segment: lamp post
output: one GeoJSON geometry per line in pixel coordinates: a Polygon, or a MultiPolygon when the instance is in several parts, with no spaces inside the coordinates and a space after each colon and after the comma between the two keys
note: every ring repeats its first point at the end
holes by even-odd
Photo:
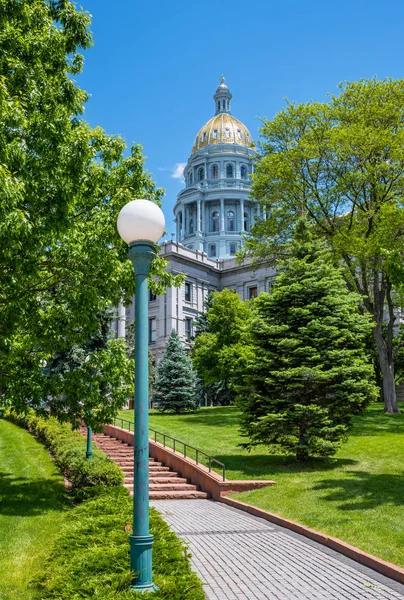
{"type": "Polygon", "coordinates": [[[134,494],[133,533],[129,536],[130,546],[130,565],[135,574],[131,587],[139,591],[151,591],[157,588],[152,581],[152,551],[153,537],[149,531],[149,453],[148,430],[148,279],[150,265],[155,255],[153,246],[161,237],[165,228],[165,220],[161,209],[149,200],[134,200],[125,205],[118,215],[117,226],[119,234],[129,246],[128,254],[133,264],[136,279],[135,314],[135,387],[134,410],[134,494]]]}
{"type": "MultiPolygon", "coordinates": [[[[92,429],[91,427],[87,427],[87,440],[86,455],[86,459],[91,460],[92,458],[92,429]]],[[[92,410],[90,410],[90,415],[92,414],[92,410]]],[[[90,392],[92,386],[90,384],[90,392]]]]}
{"type": "MultiPolygon", "coordinates": [[[[87,438],[86,455],[86,459],[91,460],[92,458],[92,427],[87,426],[87,438]]],[[[85,359],[85,363],[87,363],[91,360],[91,356],[87,355],[85,359]]],[[[91,396],[92,388],[92,384],[90,381],[90,394],[91,396]]],[[[90,408],[89,414],[92,415],[92,411],[90,408]]]]}

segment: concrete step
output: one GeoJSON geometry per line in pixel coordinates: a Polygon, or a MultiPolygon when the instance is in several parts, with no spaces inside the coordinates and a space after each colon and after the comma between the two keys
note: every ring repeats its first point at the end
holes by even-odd
{"type": "MultiPolygon", "coordinates": [[[[150,483],[149,490],[152,491],[199,491],[197,486],[189,484],[185,482],[186,483],[174,483],[170,484],[166,483],[162,484],[160,483],[154,484],[156,483],[150,483]]],[[[125,481],[125,487],[130,490],[133,490],[134,486],[133,482],[131,483],[125,481]]]]}
{"type": "MultiPolygon", "coordinates": [[[[175,483],[180,484],[186,484],[188,479],[179,476],[173,472],[173,476],[168,477],[164,476],[156,477],[149,477],[150,484],[171,484],[175,483]]],[[[125,483],[133,483],[134,479],[133,472],[128,474],[124,474],[124,479],[125,483]]]]}
{"type": "Polygon", "coordinates": [[[173,471],[163,471],[165,472],[157,471],[150,471],[149,469],[149,474],[150,480],[157,478],[174,478],[179,477],[178,473],[173,471]]]}
{"type": "Polygon", "coordinates": [[[184,490],[182,491],[151,491],[148,497],[152,500],[157,500],[180,499],[206,499],[210,496],[204,492],[198,491],[194,491],[188,492],[184,490]]]}

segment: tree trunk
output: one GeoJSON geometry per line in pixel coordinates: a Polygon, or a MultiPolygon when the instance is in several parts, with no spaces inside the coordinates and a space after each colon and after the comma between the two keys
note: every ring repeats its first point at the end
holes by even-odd
{"type": "Polygon", "coordinates": [[[376,325],[373,331],[378,354],[379,363],[382,375],[383,386],[384,408],[385,412],[389,414],[398,413],[400,412],[398,406],[396,394],[394,372],[394,360],[392,356],[392,352],[388,352],[386,342],[383,338],[379,325],[376,325]]]}

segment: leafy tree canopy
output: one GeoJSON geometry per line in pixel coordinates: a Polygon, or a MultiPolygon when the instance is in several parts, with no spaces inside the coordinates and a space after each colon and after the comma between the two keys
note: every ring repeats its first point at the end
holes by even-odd
{"type": "Polygon", "coordinates": [[[267,212],[267,219],[257,224],[247,244],[247,251],[256,257],[277,260],[287,249],[299,217],[303,214],[316,228],[316,234],[325,239],[332,248],[335,256],[345,266],[344,275],[351,289],[359,292],[364,307],[375,323],[373,334],[383,381],[386,412],[398,412],[394,383],[394,355],[400,348],[393,348],[394,326],[398,307],[402,305],[404,277],[404,221],[403,200],[404,176],[404,80],[383,80],[372,79],[341,84],[341,95],[331,97],[328,103],[289,104],[271,121],[263,121],[260,159],[256,166],[252,192],[267,212]],[[384,333],[382,323],[387,312],[389,322],[384,333]]]}
{"type": "MultiPolygon", "coordinates": [[[[141,147],[135,144],[126,154],[124,141],[118,136],[107,135],[100,127],[93,128],[81,118],[88,95],[72,79],[82,71],[83,59],[81,52],[91,46],[90,17],[69,1],[25,0],[0,0],[0,265],[0,387],[7,402],[23,407],[37,400],[27,385],[27,373],[38,378],[41,360],[59,355],[75,345],[80,346],[99,329],[98,313],[111,305],[117,305],[120,299],[127,301],[134,292],[133,264],[127,259],[127,249],[115,230],[117,214],[124,204],[134,198],[147,198],[160,204],[162,194],[145,171],[141,147]]],[[[155,294],[180,281],[164,272],[166,262],[157,257],[153,262],[150,284],[155,294]]]]}
{"type": "MultiPolygon", "coordinates": [[[[227,289],[220,292],[213,292],[210,301],[210,306],[205,314],[207,327],[196,337],[192,352],[192,358],[195,368],[207,384],[216,384],[220,382],[228,382],[237,368],[237,363],[245,348],[245,341],[243,337],[248,322],[251,316],[251,310],[249,305],[241,300],[237,293],[227,289]]],[[[227,392],[227,384],[225,387],[227,392]]]]}

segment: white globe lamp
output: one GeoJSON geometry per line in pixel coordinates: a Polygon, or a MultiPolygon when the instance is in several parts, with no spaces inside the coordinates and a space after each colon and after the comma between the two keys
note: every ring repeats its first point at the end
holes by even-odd
{"type": "Polygon", "coordinates": [[[165,221],[164,214],[158,206],[151,201],[143,199],[136,199],[126,204],[121,210],[118,216],[117,223],[117,227],[119,235],[126,243],[131,244],[135,242],[145,241],[153,243],[157,243],[163,234],[165,229],[165,221]]]}

